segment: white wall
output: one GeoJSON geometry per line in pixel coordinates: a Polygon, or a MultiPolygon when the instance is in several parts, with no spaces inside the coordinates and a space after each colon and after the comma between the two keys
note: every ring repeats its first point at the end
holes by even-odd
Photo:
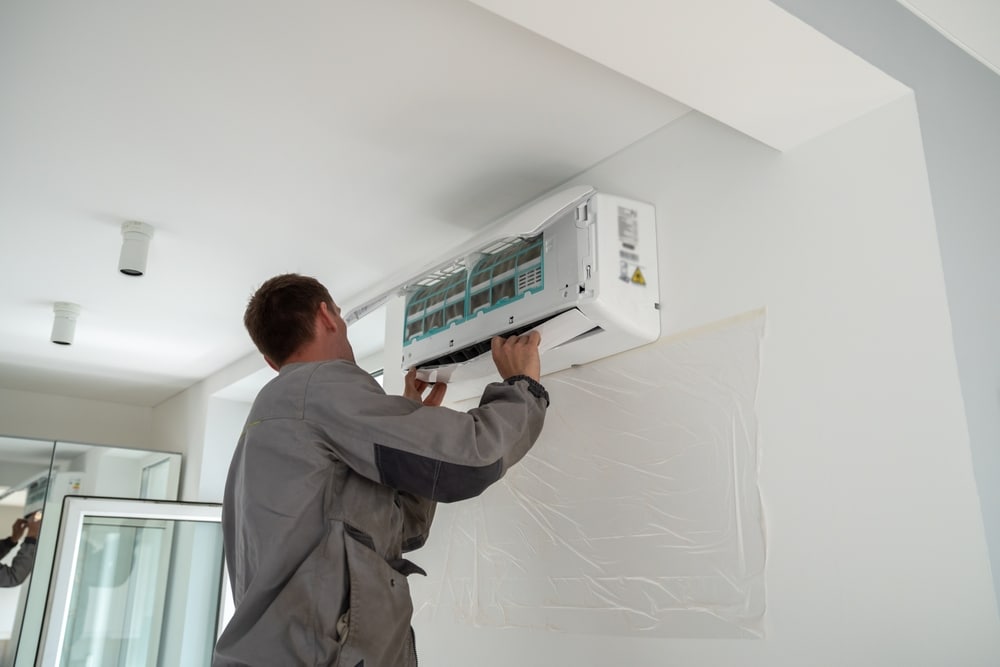
{"type": "MultiPolygon", "coordinates": [[[[975,486],[914,99],[906,98],[790,152],[779,154],[698,114],[691,114],[579,177],[606,190],[653,201],[657,205],[664,332],[676,332],[760,307],[768,309],[758,401],[761,488],[768,540],[766,638],[762,640],[644,640],[535,631],[475,629],[439,618],[416,628],[421,659],[436,665],[779,665],[1000,665],[1000,629],[975,486]]],[[[429,570],[444,565],[422,560],[418,551],[412,558],[429,570]]],[[[613,503],[614,489],[593,489],[613,503]]]]}
{"type": "MultiPolygon", "coordinates": [[[[924,142],[959,370],[986,533],[991,550],[996,594],[1000,601],[1000,343],[1000,187],[1000,77],[975,60],[893,0],[775,0],[782,6],[915,90],[924,142]]],[[[995,23],[982,26],[1000,46],[995,23]]],[[[979,14],[989,15],[988,2],[979,2],[979,14]]],[[[950,9],[961,12],[958,3],[950,9]]]]}
{"type": "Polygon", "coordinates": [[[181,453],[183,457],[180,496],[180,500],[193,501],[201,500],[198,491],[202,470],[201,463],[204,441],[208,397],[203,381],[160,404],[154,408],[153,419],[153,440],[161,448],[181,453]]]}
{"type": "Polygon", "coordinates": [[[259,355],[251,355],[232,364],[159,405],[153,410],[152,425],[152,440],[160,450],[178,452],[184,455],[180,499],[193,502],[220,502],[231,455],[242,427],[242,418],[233,416],[242,409],[248,411],[248,405],[241,408],[230,405],[237,402],[214,398],[215,393],[258,371],[265,364],[259,355]],[[236,430],[230,438],[225,435],[236,430]]]}
{"type": "Polygon", "coordinates": [[[229,465],[238,440],[242,432],[251,404],[243,401],[235,401],[214,397],[209,400],[202,465],[205,472],[202,477],[198,500],[205,502],[222,502],[229,465]]]}
{"type": "Polygon", "coordinates": [[[0,435],[118,446],[142,449],[157,449],[151,438],[152,408],[6,389],[0,389],[0,435]]]}
{"type": "MultiPolygon", "coordinates": [[[[164,409],[5,389],[0,388],[0,435],[39,439],[39,445],[61,442],[79,443],[174,453],[183,451],[189,441],[188,414],[172,408],[177,405],[186,405],[190,396],[185,392],[166,402],[164,409]],[[159,421],[154,421],[154,414],[160,414],[159,421]]],[[[133,460],[131,464],[108,459],[100,468],[109,485],[93,479],[85,492],[127,496],[138,492],[138,476],[131,481],[136,484],[133,492],[126,493],[112,482],[118,478],[110,471],[111,467],[123,465],[135,467],[138,463],[133,460]]],[[[110,453],[94,449],[88,456],[105,457],[110,453]]],[[[204,433],[198,433],[196,440],[200,443],[204,433]]],[[[10,478],[23,480],[23,475],[10,478]]],[[[198,401],[189,401],[193,407],[198,401]]]]}

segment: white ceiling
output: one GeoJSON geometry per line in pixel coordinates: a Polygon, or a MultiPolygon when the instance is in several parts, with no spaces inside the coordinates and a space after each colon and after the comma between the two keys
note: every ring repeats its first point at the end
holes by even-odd
{"type": "Polygon", "coordinates": [[[579,0],[470,0],[483,7],[647,85],[774,148],[785,151],[904,95],[907,88],[767,0],[587,0],[581,12],[579,0]]]}
{"type": "MultiPolygon", "coordinates": [[[[258,283],[279,272],[294,271],[318,276],[342,302],[406,267],[425,263],[508,211],[534,198],[686,113],[692,105],[772,145],[801,140],[859,115],[902,89],[896,83],[766,2],[750,0],[738,16],[767,37],[726,44],[739,30],[721,13],[733,0],[633,0],[622,5],[630,21],[645,21],[643,50],[618,59],[606,44],[595,53],[554,29],[563,10],[559,1],[538,2],[529,17],[520,1],[483,2],[491,11],[462,0],[317,2],[56,2],[0,3],[0,387],[151,406],[253,352],[240,320],[247,299],[258,283]],[[139,220],[156,226],[146,277],[127,278],[116,271],[122,221],[139,220]],[[792,96],[746,100],[747,91],[724,92],[747,75],[767,84],[760,91],[791,91],[805,72],[824,96],[837,99],[839,113],[820,117],[792,96]],[[82,304],[74,346],[55,346],[48,341],[55,300],[82,304]],[[791,125],[797,118],[803,124],[779,141],[760,128],[791,125]],[[670,40],[649,41],[651,21],[668,23],[670,40]],[[747,56],[767,43],[767,65],[747,56]],[[704,42],[723,55],[706,64],[704,42]],[[856,82],[856,96],[844,91],[843,82],[856,82]],[[776,59],[795,65],[771,70],[776,59]]],[[[608,20],[610,3],[594,1],[590,12],[571,12],[567,22],[593,34],[608,20]]],[[[351,334],[360,357],[379,348],[378,334],[351,334]]]]}
{"type": "Polygon", "coordinates": [[[240,321],[246,300],[257,284],[273,274],[292,270],[319,276],[339,300],[360,290],[393,269],[435,253],[509,210],[542,193],[686,112],[686,107],[470,4],[458,0],[433,2],[241,3],[4,3],[0,13],[0,221],[4,233],[0,256],[0,374],[6,387],[152,405],[253,350],[240,321]],[[146,277],[129,279],[116,272],[121,222],[133,218],[156,226],[146,277]],[[75,301],[83,306],[74,346],[64,349],[48,342],[53,301],[75,301]]]}

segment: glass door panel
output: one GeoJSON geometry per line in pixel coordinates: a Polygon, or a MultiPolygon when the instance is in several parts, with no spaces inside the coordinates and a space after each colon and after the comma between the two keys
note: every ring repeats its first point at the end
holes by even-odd
{"type": "Polygon", "coordinates": [[[209,665],[219,622],[223,569],[222,541],[219,506],[68,497],[60,529],[50,600],[46,612],[39,664],[63,667],[115,666],[124,667],[209,665]]]}

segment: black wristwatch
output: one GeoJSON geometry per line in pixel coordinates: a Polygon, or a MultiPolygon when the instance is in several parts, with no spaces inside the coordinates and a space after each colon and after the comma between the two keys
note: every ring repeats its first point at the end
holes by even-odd
{"type": "Polygon", "coordinates": [[[526,375],[517,375],[509,377],[504,382],[511,385],[520,380],[527,380],[529,392],[533,394],[537,398],[545,398],[547,408],[550,404],[549,394],[546,389],[537,381],[526,375]]]}

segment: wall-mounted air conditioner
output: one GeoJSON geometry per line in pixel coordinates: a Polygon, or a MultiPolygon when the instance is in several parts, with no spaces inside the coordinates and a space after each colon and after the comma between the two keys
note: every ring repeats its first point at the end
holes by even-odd
{"type": "Polygon", "coordinates": [[[660,333],[655,211],[652,205],[600,192],[590,187],[579,187],[557,193],[497,224],[446,261],[412,278],[400,289],[405,295],[402,354],[402,369],[418,367],[418,377],[433,382],[463,383],[470,380],[479,387],[496,376],[490,353],[490,338],[538,329],[542,337],[542,375],[598,359],[656,340],[660,333]]]}
{"type": "MultiPolygon", "coordinates": [[[[400,308],[397,329],[390,315],[385,350],[401,350],[401,370],[418,367],[418,376],[430,382],[449,382],[449,396],[453,401],[479,393],[486,382],[498,379],[490,355],[490,338],[538,329],[542,337],[542,375],[621,352],[657,340],[660,330],[655,211],[651,204],[601,192],[590,186],[575,186],[546,197],[493,224],[441,259],[392,277],[349,303],[345,319],[350,325],[398,295],[391,308],[400,308]]],[[[386,359],[387,376],[392,364],[386,359]]]]}

